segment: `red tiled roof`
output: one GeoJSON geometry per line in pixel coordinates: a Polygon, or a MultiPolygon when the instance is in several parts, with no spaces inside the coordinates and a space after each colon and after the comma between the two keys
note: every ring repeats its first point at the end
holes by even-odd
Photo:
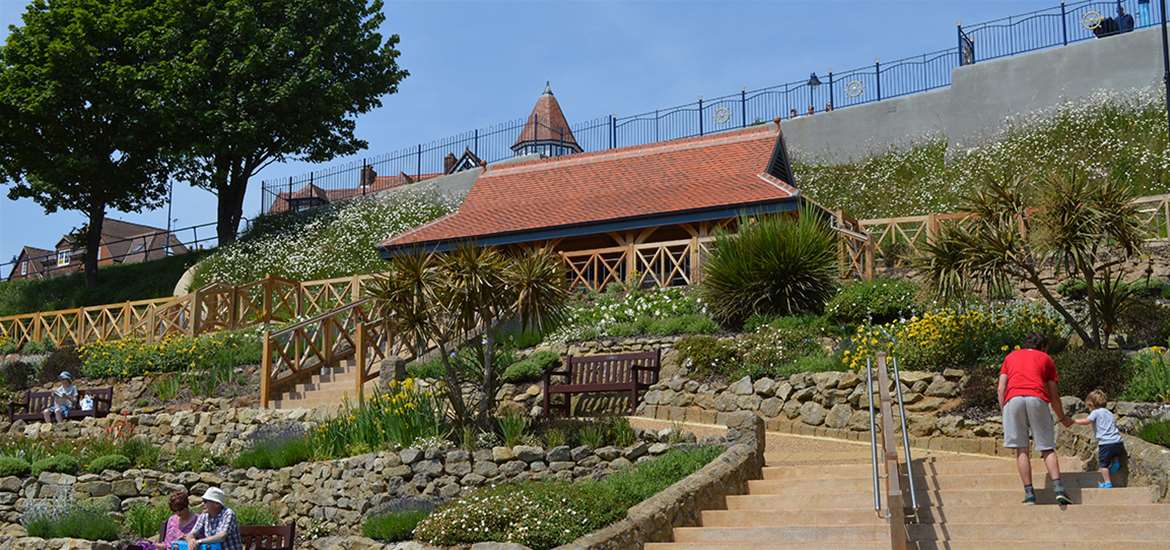
{"type": "Polygon", "coordinates": [[[561,108],[550,88],[546,86],[545,92],[539,97],[512,148],[514,149],[525,142],[535,141],[540,142],[547,141],[562,142],[568,145],[575,146],[580,150],[561,108]]]}
{"type": "Polygon", "coordinates": [[[376,176],[367,190],[359,186],[350,188],[334,189],[323,189],[315,185],[311,184],[294,191],[291,195],[287,192],[281,192],[277,194],[277,199],[268,212],[282,212],[289,209],[288,199],[296,199],[314,197],[321,198],[329,202],[347,199],[369,193],[378,192],[429,179],[442,175],[442,173],[425,173],[418,177],[405,174],[382,176],[376,176]]]}
{"type": "Polygon", "coordinates": [[[777,125],[768,124],[739,131],[605,151],[493,166],[476,181],[459,211],[386,241],[381,246],[392,248],[421,243],[454,240],[705,209],[780,201],[794,197],[798,192],[787,183],[764,173],[779,134],[777,125]]]}

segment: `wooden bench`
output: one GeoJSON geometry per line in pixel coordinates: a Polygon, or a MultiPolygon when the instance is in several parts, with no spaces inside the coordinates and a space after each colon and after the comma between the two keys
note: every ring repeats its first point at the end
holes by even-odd
{"type": "Polygon", "coordinates": [[[295,524],[290,524],[275,526],[266,526],[244,525],[240,526],[240,533],[243,544],[245,550],[293,550],[295,539],[295,524]]]}
{"type": "Polygon", "coordinates": [[[543,411],[546,416],[550,416],[554,407],[560,409],[564,416],[570,416],[572,396],[582,394],[624,392],[629,394],[629,414],[635,411],[640,395],[659,380],[661,350],[645,352],[573,357],[567,356],[560,366],[550,367],[543,372],[543,411]],[[564,395],[563,403],[555,406],[551,399],[553,395],[564,395]]]}
{"type": "MultiPolygon", "coordinates": [[[[78,398],[74,402],[72,407],[65,417],[69,419],[78,419],[92,416],[98,418],[103,418],[109,414],[112,406],[113,394],[113,387],[106,388],[86,389],[78,389],[78,398]],[[80,399],[87,395],[92,396],[94,403],[93,410],[85,411],[81,410],[79,406],[80,399]]],[[[52,405],[52,391],[40,392],[27,391],[22,402],[10,403],[8,413],[11,420],[43,420],[43,411],[52,405]]]]}

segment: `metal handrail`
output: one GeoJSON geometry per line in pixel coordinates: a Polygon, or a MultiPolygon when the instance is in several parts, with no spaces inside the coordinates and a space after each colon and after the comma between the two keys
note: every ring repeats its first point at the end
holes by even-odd
{"type": "Polygon", "coordinates": [[[907,475],[911,499],[911,509],[917,514],[918,507],[913,470],[913,463],[912,454],[907,427],[907,422],[897,358],[892,356],[893,374],[893,380],[895,387],[902,433],[903,444],[907,469],[907,475]]]}
{"type": "Polygon", "coordinates": [[[892,417],[892,401],[889,390],[889,380],[885,353],[877,353],[879,402],[882,419],[882,438],[883,462],[885,466],[885,474],[887,503],[885,516],[889,523],[892,550],[905,550],[909,545],[906,520],[904,494],[901,487],[900,468],[898,461],[897,444],[893,434],[894,428],[892,417]]]}
{"type": "Polygon", "coordinates": [[[867,392],[869,408],[871,451],[872,478],[873,490],[874,511],[880,514],[881,508],[881,503],[877,443],[877,430],[873,399],[873,388],[874,390],[873,378],[872,359],[868,357],[866,361],[867,381],[867,392]]]}

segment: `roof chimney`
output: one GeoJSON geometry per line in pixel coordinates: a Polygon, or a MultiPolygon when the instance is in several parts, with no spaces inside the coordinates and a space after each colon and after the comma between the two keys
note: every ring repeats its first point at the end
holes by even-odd
{"type": "Polygon", "coordinates": [[[454,154],[449,152],[446,155],[443,160],[444,162],[444,174],[451,174],[455,167],[458,162],[458,160],[454,154]]]}

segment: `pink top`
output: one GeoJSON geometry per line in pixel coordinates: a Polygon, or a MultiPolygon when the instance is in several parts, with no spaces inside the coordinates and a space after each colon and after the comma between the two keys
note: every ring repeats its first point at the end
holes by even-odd
{"type": "Polygon", "coordinates": [[[173,542],[183,539],[191,530],[198,518],[198,514],[191,514],[190,518],[186,525],[181,525],[179,516],[175,514],[168,519],[166,525],[165,534],[163,542],[166,548],[170,548],[173,542]]]}

